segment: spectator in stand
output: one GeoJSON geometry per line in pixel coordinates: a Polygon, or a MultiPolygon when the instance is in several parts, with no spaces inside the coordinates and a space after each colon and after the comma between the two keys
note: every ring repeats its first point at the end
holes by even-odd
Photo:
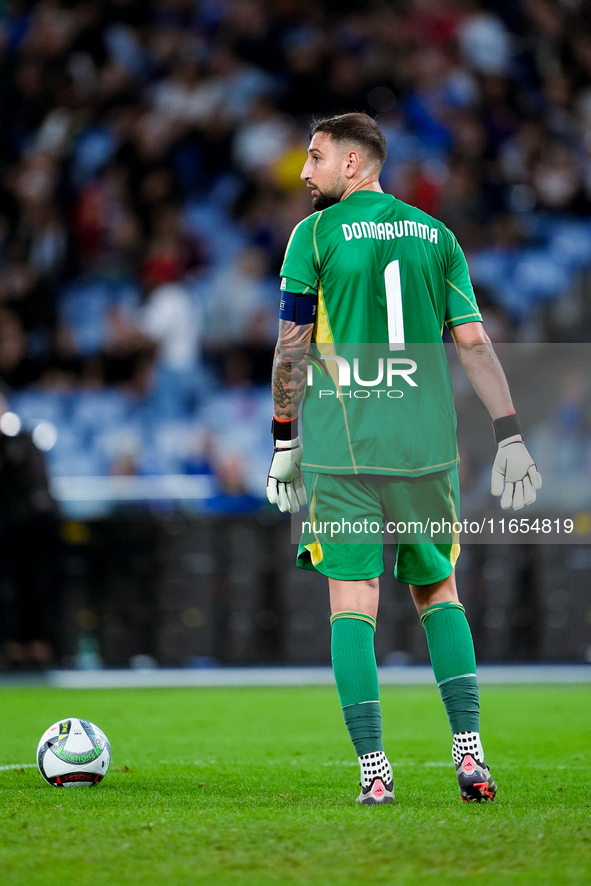
{"type": "Polygon", "coordinates": [[[533,170],[532,181],[540,206],[545,209],[587,216],[591,215],[591,202],[583,186],[582,172],[575,153],[569,145],[563,142],[556,141],[550,143],[543,152],[538,163],[533,170]]]}
{"type": "Polygon", "coordinates": [[[183,276],[182,244],[172,230],[154,241],[151,257],[144,265],[144,285],[148,292],[147,299],[139,312],[138,323],[140,330],[157,345],[157,364],[154,390],[152,396],[152,407],[162,420],[186,417],[193,413],[202,396],[198,390],[202,382],[201,361],[201,342],[203,335],[203,315],[201,303],[189,290],[183,276]]]}
{"type": "Polygon", "coordinates": [[[13,388],[20,388],[36,382],[41,372],[41,367],[35,359],[29,353],[27,338],[22,322],[19,317],[14,311],[6,309],[0,309],[0,378],[13,388]]]}
{"type": "Polygon", "coordinates": [[[272,359],[273,337],[276,333],[276,292],[267,283],[267,258],[261,248],[247,247],[240,252],[230,266],[219,274],[212,287],[212,296],[206,307],[205,341],[209,354],[223,367],[227,353],[240,349],[248,354],[252,371],[251,380],[259,382],[265,380],[265,375],[272,359]]]}

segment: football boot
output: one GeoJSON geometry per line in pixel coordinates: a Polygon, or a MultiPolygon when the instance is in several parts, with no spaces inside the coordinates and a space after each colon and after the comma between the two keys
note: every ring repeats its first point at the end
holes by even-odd
{"type": "Polygon", "coordinates": [[[473,755],[466,753],[462,758],[460,764],[456,766],[456,771],[462,802],[480,802],[484,800],[494,800],[497,791],[497,787],[487,765],[478,761],[473,755]]]}
{"type": "Polygon", "coordinates": [[[379,805],[389,803],[393,803],[395,798],[393,780],[385,784],[381,777],[375,776],[367,786],[362,786],[361,792],[357,798],[356,802],[363,805],[379,805]]]}

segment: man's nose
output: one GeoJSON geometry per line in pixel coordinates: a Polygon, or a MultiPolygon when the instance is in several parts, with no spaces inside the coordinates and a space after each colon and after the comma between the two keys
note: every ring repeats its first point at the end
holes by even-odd
{"type": "Polygon", "coordinates": [[[301,180],[307,181],[310,177],[311,176],[307,173],[307,169],[308,163],[307,160],[303,167],[302,171],[300,175],[301,180]]]}

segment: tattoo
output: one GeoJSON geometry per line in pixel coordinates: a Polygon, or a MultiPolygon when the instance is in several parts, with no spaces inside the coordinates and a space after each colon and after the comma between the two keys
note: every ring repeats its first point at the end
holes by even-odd
{"type": "Polygon", "coordinates": [[[282,420],[290,420],[296,417],[305,387],[307,360],[306,354],[310,343],[314,324],[298,325],[291,321],[281,320],[279,326],[279,336],[273,362],[272,384],[275,416],[282,420]]]}

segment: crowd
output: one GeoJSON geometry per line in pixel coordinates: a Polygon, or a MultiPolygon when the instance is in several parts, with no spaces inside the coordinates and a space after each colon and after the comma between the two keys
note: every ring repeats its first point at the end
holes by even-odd
{"type": "Polygon", "coordinates": [[[0,376],[9,387],[12,405],[26,422],[52,420],[58,435],[49,455],[52,474],[211,471],[231,498],[262,494],[268,458],[269,374],[277,321],[277,274],[290,230],[311,208],[299,179],[311,116],[358,110],[377,116],[388,139],[389,154],[383,177],[384,189],[442,219],[456,233],[467,254],[489,332],[498,341],[519,340],[540,331],[538,306],[567,297],[578,274],[591,268],[591,6],[590,0],[339,0],[5,0],[0,5],[0,376]]]}

